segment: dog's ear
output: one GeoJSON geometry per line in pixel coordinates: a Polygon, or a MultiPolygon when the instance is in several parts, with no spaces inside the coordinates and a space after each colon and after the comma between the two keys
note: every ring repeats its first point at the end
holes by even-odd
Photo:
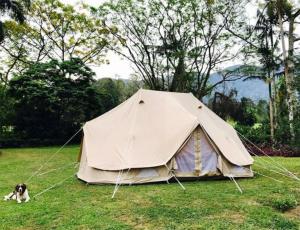
{"type": "Polygon", "coordinates": [[[18,183],[15,187],[15,191],[18,191],[20,186],[18,183]]]}
{"type": "Polygon", "coordinates": [[[23,182],[22,187],[23,187],[23,191],[25,191],[27,187],[23,182]]]}

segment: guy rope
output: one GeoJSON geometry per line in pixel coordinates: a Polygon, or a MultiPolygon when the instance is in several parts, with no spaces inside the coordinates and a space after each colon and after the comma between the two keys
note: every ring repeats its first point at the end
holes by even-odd
{"type": "MultiPolygon", "coordinates": [[[[55,152],[34,172],[29,176],[27,180],[25,180],[25,183],[27,183],[32,180],[35,176],[39,176],[50,173],[51,172],[67,168],[74,165],[75,164],[74,168],[78,166],[78,164],[77,162],[73,162],[62,167],[56,168],[58,169],[53,169],[43,173],[40,173],[43,168],[62,150],[70,141],[74,139],[77,134],[81,132],[82,128],[82,126],[78,131],[71,136],[59,149],[55,152]]],[[[61,181],[47,188],[33,196],[33,198],[37,197],[37,196],[41,195],[46,192],[57,186],[62,184],[63,183],[68,179],[74,176],[74,175],[70,176],[69,176],[61,181]]]]}

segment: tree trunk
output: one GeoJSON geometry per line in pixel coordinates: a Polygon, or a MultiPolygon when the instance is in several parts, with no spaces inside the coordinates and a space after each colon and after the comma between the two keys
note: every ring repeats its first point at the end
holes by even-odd
{"type": "Polygon", "coordinates": [[[274,64],[274,46],[273,33],[273,29],[271,24],[270,32],[271,50],[272,63],[271,80],[272,98],[273,99],[274,121],[274,132],[275,132],[278,126],[278,119],[277,102],[277,97],[276,80],[275,70],[276,71],[274,64]]]}
{"type": "Polygon", "coordinates": [[[294,41],[293,32],[294,20],[290,17],[289,24],[289,32],[288,36],[289,46],[288,54],[287,56],[286,49],[284,39],[284,35],[282,17],[280,11],[278,14],[279,18],[279,22],[281,38],[283,53],[284,61],[285,81],[287,92],[287,96],[288,116],[289,124],[291,139],[293,141],[295,140],[294,119],[296,101],[296,97],[295,92],[293,85],[293,74],[294,68],[293,57],[294,41]]]}
{"type": "Polygon", "coordinates": [[[278,112],[277,103],[278,99],[277,101],[277,97],[276,80],[275,71],[273,68],[272,73],[272,80],[271,84],[272,92],[273,105],[274,115],[274,133],[278,127],[278,112]]]}
{"type": "Polygon", "coordinates": [[[179,60],[177,66],[176,66],[173,78],[171,85],[170,91],[173,92],[184,92],[184,91],[186,88],[187,81],[186,76],[184,60],[184,55],[183,55],[179,57],[179,60]]]}
{"type": "Polygon", "coordinates": [[[273,145],[275,141],[273,140],[275,140],[274,135],[274,114],[273,107],[274,101],[273,103],[272,88],[272,82],[270,78],[268,83],[269,95],[269,111],[270,125],[270,129],[271,141],[272,145],[273,145]]]}

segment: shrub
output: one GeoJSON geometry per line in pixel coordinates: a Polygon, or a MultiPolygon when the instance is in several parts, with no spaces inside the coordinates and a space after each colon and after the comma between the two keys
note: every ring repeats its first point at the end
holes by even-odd
{"type": "Polygon", "coordinates": [[[248,139],[257,144],[263,144],[268,143],[270,142],[269,127],[266,125],[262,125],[257,123],[252,126],[247,126],[237,123],[234,127],[238,132],[242,134],[248,139]]]}
{"type": "Polygon", "coordinates": [[[294,196],[285,196],[287,197],[279,198],[275,199],[270,202],[272,207],[282,212],[284,212],[288,210],[296,207],[297,205],[297,201],[294,196]]]}

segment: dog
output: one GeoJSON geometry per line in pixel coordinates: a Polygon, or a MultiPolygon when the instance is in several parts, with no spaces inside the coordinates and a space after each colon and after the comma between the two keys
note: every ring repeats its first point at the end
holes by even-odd
{"type": "Polygon", "coordinates": [[[17,186],[16,184],[15,190],[6,196],[4,196],[4,200],[6,201],[11,200],[15,200],[18,202],[16,203],[21,203],[23,201],[28,202],[30,199],[28,190],[26,185],[24,184],[18,184],[17,186]]]}

